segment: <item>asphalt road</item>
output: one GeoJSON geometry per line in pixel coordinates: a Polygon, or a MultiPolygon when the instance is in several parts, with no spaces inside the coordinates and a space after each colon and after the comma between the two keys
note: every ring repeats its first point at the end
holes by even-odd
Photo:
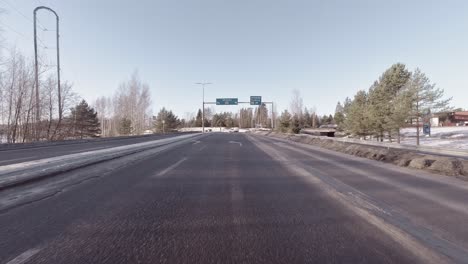
{"type": "Polygon", "coordinates": [[[83,152],[108,148],[121,146],[130,144],[134,144],[154,140],[176,136],[181,134],[175,134],[155,135],[144,137],[133,137],[104,141],[95,141],[80,143],[74,143],[73,141],[67,142],[63,142],[63,144],[57,145],[47,145],[33,146],[24,148],[12,149],[0,149],[0,166],[35,160],[83,152]]]}
{"type": "MultiPolygon", "coordinates": [[[[445,263],[468,263],[468,204],[468,184],[458,179],[432,175],[348,156],[303,145],[287,143],[276,139],[236,134],[212,134],[189,143],[157,153],[153,153],[129,162],[114,161],[81,169],[80,173],[95,177],[63,187],[49,196],[0,212],[0,263],[16,264],[21,263],[445,263]]],[[[50,181],[72,178],[73,171],[49,180],[7,192],[41,192],[50,181]]],[[[0,201],[6,197],[6,192],[0,192],[0,201]]]]}

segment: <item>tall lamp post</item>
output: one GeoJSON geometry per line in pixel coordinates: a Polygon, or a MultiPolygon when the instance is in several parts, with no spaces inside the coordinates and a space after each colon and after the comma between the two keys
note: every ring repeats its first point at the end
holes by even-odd
{"type": "Polygon", "coordinates": [[[59,123],[62,119],[62,102],[61,95],[60,72],[60,58],[59,35],[59,17],[57,13],[52,9],[48,7],[43,6],[39,6],[34,9],[34,40],[35,62],[35,69],[36,97],[36,127],[37,139],[39,139],[40,106],[39,91],[38,63],[37,34],[37,12],[42,9],[49,11],[55,15],[56,19],[56,39],[57,61],[57,73],[58,91],[59,123]]]}
{"type": "Polygon", "coordinates": [[[200,83],[196,83],[194,84],[201,85],[202,87],[202,133],[206,132],[205,131],[204,124],[204,107],[205,103],[204,96],[205,86],[208,85],[212,84],[213,83],[202,82],[200,83]]]}

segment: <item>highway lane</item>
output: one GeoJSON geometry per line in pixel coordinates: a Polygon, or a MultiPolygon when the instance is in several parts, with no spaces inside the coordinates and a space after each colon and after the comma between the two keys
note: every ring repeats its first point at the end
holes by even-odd
{"type": "Polygon", "coordinates": [[[75,143],[72,141],[57,145],[47,145],[33,146],[24,148],[12,149],[0,149],[0,166],[41,159],[89,151],[102,149],[150,141],[176,136],[181,134],[152,135],[147,137],[133,137],[117,138],[106,141],[94,141],[79,143],[75,143]]]}
{"type": "MultiPolygon", "coordinates": [[[[391,178],[403,185],[422,185],[421,190],[431,191],[437,198],[445,197],[446,202],[459,202],[466,197],[466,184],[446,184],[438,178],[425,179],[417,172],[393,170],[383,165],[298,145],[290,145],[280,141],[258,136],[235,134],[211,134],[199,140],[158,154],[151,155],[101,176],[64,189],[53,196],[0,213],[0,263],[138,263],[440,263],[452,261],[462,264],[466,248],[466,228],[460,225],[461,217],[466,217],[463,204],[450,205],[436,202],[410,188],[406,189],[371,178],[360,170],[372,171],[374,176],[391,178]],[[457,224],[442,232],[435,228],[448,223],[457,224]],[[443,234],[446,241],[433,248],[438,236],[443,234]],[[425,228],[432,224],[434,233],[425,233],[425,228]],[[405,227],[415,228],[416,232],[411,233],[405,227]],[[404,214],[405,207],[412,214],[404,214]],[[458,230],[462,234],[451,234],[458,230]],[[404,183],[407,176],[410,183],[404,183]],[[418,217],[427,219],[424,223],[418,217]]],[[[88,171],[99,175],[99,165],[88,171]]]]}
{"type": "Polygon", "coordinates": [[[468,214],[468,182],[462,180],[401,167],[331,151],[309,145],[290,142],[285,140],[266,137],[254,137],[255,141],[274,157],[287,161],[287,165],[302,168],[308,171],[309,175],[319,179],[343,194],[348,201],[356,200],[358,204],[369,207],[373,207],[373,213],[399,229],[420,241],[430,248],[438,251],[458,263],[468,263],[468,229],[465,225],[468,214]]]}

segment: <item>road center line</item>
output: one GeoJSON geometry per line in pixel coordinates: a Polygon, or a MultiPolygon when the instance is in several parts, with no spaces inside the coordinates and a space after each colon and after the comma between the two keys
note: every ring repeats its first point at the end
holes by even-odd
{"type": "Polygon", "coordinates": [[[32,248],[34,249],[30,249],[24,252],[15,258],[6,263],[8,264],[22,264],[26,262],[35,255],[42,249],[38,248],[32,248]]]}
{"type": "Polygon", "coordinates": [[[163,170],[159,172],[156,176],[159,177],[163,176],[180,165],[182,163],[188,159],[186,158],[184,158],[180,160],[174,164],[163,170]]]}

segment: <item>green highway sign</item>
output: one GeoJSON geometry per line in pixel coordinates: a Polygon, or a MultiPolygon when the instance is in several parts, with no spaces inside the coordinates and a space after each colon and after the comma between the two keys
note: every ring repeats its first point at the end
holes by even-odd
{"type": "Polygon", "coordinates": [[[238,105],[238,98],[217,98],[216,101],[216,105],[238,105]]]}
{"type": "Polygon", "coordinates": [[[262,103],[262,97],[260,96],[250,96],[250,105],[261,105],[262,103]]]}

